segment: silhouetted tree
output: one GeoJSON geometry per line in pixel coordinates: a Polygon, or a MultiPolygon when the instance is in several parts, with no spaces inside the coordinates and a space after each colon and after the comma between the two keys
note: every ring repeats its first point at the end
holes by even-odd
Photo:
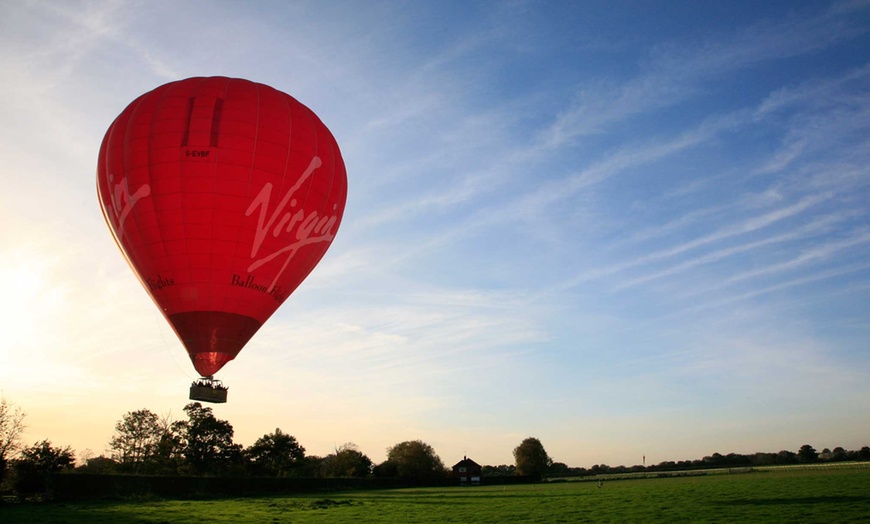
{"type": "Polygon", "coordinates": [[[118,463],[110,457],[100,456],[99,456],[86,459],[84,464],[75,468],[75,473],[100,474],[104,475],[117,473],[118,469],[118,463]]]}
{"type": "Polygon", "coordinates": [[[511,476],[516,474],[516,469],[515,465],[500,465],[496,466],[486,465],[482,467],[482,476],[486,477],[493,476],[511,476]]]}
{"type": "Polygon", "coordinates": [[[751,458],[751,462],[753,466],[767,466],[776,464],[776,459],[777,455],[773,453],[759,453],[754,454],[751,458]]]}
{"type": "Polygon", "coordinates": [[[22,493],[45,492],[50,485],[50,475],[73,466],[75,461],[74,453],[69,446],[62,448],[53,447],[47,439],[25,448],[21,451],[21,458],[15,461],[13,468],[15,479],[14,485],[16,490],[22,493]]]}
{"type": "Polygon", "coordinates": [[[798,462],[797,454],[791,451],[786,450],[782,450],[777,453],[777,464],[780,465],[794,464],[798,462]]]}
{"type": "Polygon", "coordinates": [[[326,477],[367,477],[372,471],[372,462],[370,458],[358,450],[357,446],[352,443],[346,443],[336,449],[334,454],[330,454],[323,458],[321,465],[321,474],[326,477]]]}
{"type": "Polygon", "coordinates": [[[724,457],[720,453],[716,452],[709,456],[705,456],[702,460],[707,467],[721,467],[725,464],[724,457]]]}
{"type": "Polygon", "coordinates": [[[552,464],[552,460],[547,454],[541,442],[536,438],[530,437],[523,440],[520,445],[513,450],[513,454],[516,462],[516,470],[519,475],[543,476],[552,464]]]}
{"type": "Polygon", "coordinates": [[[570,472],[570,468],[565,463],[557,462],[553,462],[548,471],[548,475],[551,477],[564,477],[569,476],[570,472]]]}
{"type": "Polygon", "coordinates": [[[162,429],[157,415],[147,409],[142,409],[137,411],[128,412],[115,424],[115,433],[110,442],[111,458],[120,464],[123,469],[138,473],[142,472],[145,464],[151,460],[155,454],[162,435],[162,429]]]}
{"type": "Polygon", "coordinates": [[[797,454],[798,458],[801,463],[806,463],[815,462],[818,458],[818,454],[816,450],[809,444],[804,444],[799,450],[797,454]]]}
{"type": "Polygon", "coordinates": [[[9,459],[21,448],[21,435],[25,427],[24,421],[26,414],[21,408],[16,406],[2,397],[0,400],[0,483],[4,479],[9,459]]]}
{"type": "Polygon", "coordinates": [[[184,459],[186,472],[197,474],[228,473],[233,467],[243,464],[242,446],[233,443],[234,430],[229,422],[215,418],[211,408],[203,406],[197,402],[186,404],[184,410],[188,417],[188,421],[182,421],[175,425],[182,439],[182,454],[184,459]]]}
{"type": "Polygon", "coordinates": [[[271,434],[267,434],[260,438],[250,447],[245,452],[251,462],[251,466],[255,474],[274,476],[287,476],[296,468],[300,466],[305,455],[305,449],[297,442],[296,438],[277,429],[271,434]]]}
{"type": "Polygon", "coordinates": [[[839,447],[839,446],[834,448],[831,454],[830,460],[832,461],[839,462],[843,461],[848,460],[848,453],[843,447],[839,447]]]}
{"type": "Polygon", "coordinates": [[[314,455],[306,455],[301,461],[297,467],[293,471],[293,476],[298,477],[322,477],[322,465],[324,458],[314,455]]]}
{"type": "Polygon", "coordinates": [[[168,415],[161,418],[146,408],[126,413],[115,425],[115,433],[109,444],[112,459],[116,461],[121,471],[154,474],[169,474],[176,473],[181,461],[181,448],[182,444],[181,425],[172,422],[168,415]]]}
{"type": "Polygon", "coordinates": [[[183,421],[172,421],[168,415],[160,419],[159,423],[161,431],[161,435],[154,452],[153,458],[149,466],[149,472],[156,474],[177,474],[184,461],[185,441],[184,434],[187,422],[183,421]]]}
{"type": "Polygon", "coordinates": [[[605,464],[598,464],[592,466],[589,471],[592,475],[606,474],[611,472],[611,468],[605,464]]]}
{"type": "Polygon", "coordinates": [[[379,476],[393,476],[417,481],[421,483],[427,483],[446,478],[447,472],[443,463],[431,446],[419,440],[398,443],[387,450],[387,460],[375,468],[375,474],[379,476]]]}

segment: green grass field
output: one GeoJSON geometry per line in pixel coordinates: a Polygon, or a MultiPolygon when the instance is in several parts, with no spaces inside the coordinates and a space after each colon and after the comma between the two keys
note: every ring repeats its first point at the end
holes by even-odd
{"type": "Polygon", "coordinates": [[[204,523],[247,522],[270,523],[464,523],[697,522],[748,522],[829,523],[870,522],[870,469],[819,469],[798,471],[789,470],[687,477],[605,481],[601,488],[594,482],[568,482],[528,485],[463,487],[341,492],[239,499],[61,504],[7,504],[0,507],[0,522],[6,524],[47,522],[80,523],[204,523]]]}

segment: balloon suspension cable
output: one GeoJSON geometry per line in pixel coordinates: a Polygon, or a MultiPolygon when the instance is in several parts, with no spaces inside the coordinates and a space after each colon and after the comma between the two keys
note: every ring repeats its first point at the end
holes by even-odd
{"type": "Polygon", "coordinates": [[[229,388],[223,385],[222,381],[219,379],[215,379],[213,375],[204,376],[197,380],[192,383],[192,386],[203,387],[220,390],[225,390],[229,388]]]}

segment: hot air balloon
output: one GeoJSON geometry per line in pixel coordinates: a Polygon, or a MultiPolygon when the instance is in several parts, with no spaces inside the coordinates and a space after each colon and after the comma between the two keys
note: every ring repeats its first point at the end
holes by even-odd
{"type": "Polygon", "coordinates": [[[226,391],[213,376],[234,357],[311,272],[330,246],[342,221],[347,191],[346,170],[334,136],[312,111],[292,97],[267,85],[240,79],[221,77],[198,77],[167,83],[135,99],[111,124],[102,142],[97,167],[97,191],[104,218],[117,244],[136,276],[182,342],[200,378],[191,385],[191,399],[218,402],[226,401],[226,391]]]}

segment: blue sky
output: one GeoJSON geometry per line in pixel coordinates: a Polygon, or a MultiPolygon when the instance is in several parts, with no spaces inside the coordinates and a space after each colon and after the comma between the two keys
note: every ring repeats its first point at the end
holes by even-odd
{"type": "Polygon", "coordinates": [[[634,464],[698,458],[714,453],[796,450],[802,445],[856,449],[870,442],[870,283],[870,2],[230,2],[3,2],[0,6],[0,323],[0,391],[28,412],[27,441],[47,440],[95,455],[103,453],[122,414],[142,407],[180,419],[193,369],[184,351],[125,264],[104,223],[95,196],[95,164],[101,138],[116,115],[138,95],[174,79],[215,75],[248,78],[287,92],[314,110],[335,134],[348,167],[349,197],[342,227],[322,263],[220,376],[231,386],[229,402],[214,411],[235,426],[237,442],[247,445],[277,427],[296,436],[311,454],[325,455],[349,440],[378,462],[397,441],[423,439],[450,465],[466,454],[482,464],[512,464],[512,449],[528,436],[539,437],[554,460],[577,466],[634,464]]]}

